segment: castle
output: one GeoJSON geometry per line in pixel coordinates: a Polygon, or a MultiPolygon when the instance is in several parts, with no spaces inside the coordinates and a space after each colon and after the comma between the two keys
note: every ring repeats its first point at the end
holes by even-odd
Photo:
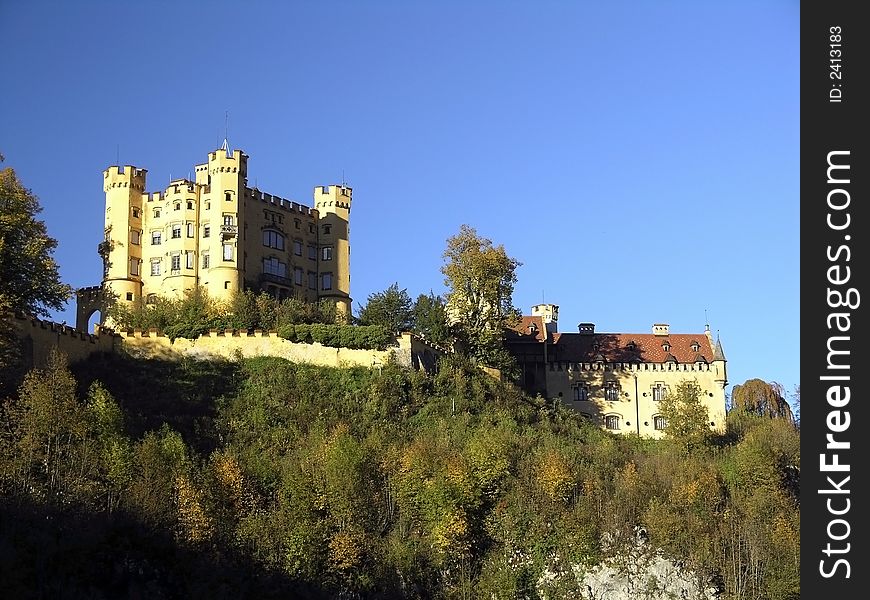
{"type": "Polygon", "coordinates": [[[634,433],[646,437],[661,438],[668,423],[659,410],[659,402],[683,380],[695,381],[700,386],[702,403],[707,407],[711,430],[724,431],[725,415],[726,359],[719,339],[714,342],[708,326],[704,332],[693,334],[672,334],[668,324],[653,324],[651,333],[597,333],[593,323],[580,323],[576,333],[559,333],[558,328],[558,305],[542,304],[532,307],[532,315],[523,317],[520,324],[507,334],[507,346],[516,359],[521,372],[521,384],[527,392],[553,399],[558,399],[614,433],[634,433]]]}
{"type": "Polygon", "coordinates": [[[351,314],[349,221],[353,190],[344,184],[314,187],[313,208],[247,187],[248,156],[239,149],[230,150],[226,139],[220,149],[210,152],[206,163],[195,166],[195,180],[173,179],[164,191],[146,193],[146,169],[131,166],[111,166],[103,172],[105,198],[105,239],[97,246],[104,265],[102,285],[77,290],[77,329],[86,330],[89,317],[99,309],[104,316],[106,296],[121,302],[152,302],[158,297],[179,297],[198,286],[206,290],[211,298],[226,300],[236,291],[247,289],[264,291],[280,299],[293,297],[312,302],[325,299],[335,302],[339,313],[351,314]]]}

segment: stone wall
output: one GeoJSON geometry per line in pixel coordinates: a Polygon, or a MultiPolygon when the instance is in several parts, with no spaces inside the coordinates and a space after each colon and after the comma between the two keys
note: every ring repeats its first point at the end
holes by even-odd
{"type": "Polygon", "coordinates": [[[9,315],[8,319],[16,336],[22,341],[24,353],[24,361],[27,368],[44,367],[50,351],[54,346],[67,355],[70,363],[78,362],[96,353],[116,351],[121,342],[121,337],[109,331],[93,334],[78,330],[63,323],[56,323],[22,315],[9,315]]]}

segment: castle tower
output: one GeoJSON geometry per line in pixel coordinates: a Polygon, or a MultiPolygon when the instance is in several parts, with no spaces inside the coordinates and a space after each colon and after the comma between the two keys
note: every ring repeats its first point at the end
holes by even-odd
{"type": "Polygon", "coordinates": [[[103,259],[104,267],[104,287],[110,297],[114,297],[119,302],[130,303],[142,297],[142,291],[143,197],[145,190],[146,170],[129,166],[111,166],[104,171],[104,191],[106,196],[105,233],[104,241],[98,245],[98,251],[103,259]]]}
{"type": "Polygon", "coordinates": [[[531,307],[532,312],[532,316],[537,316],[541,318],[547,330],[551,334],[558,333],[558,320],[559,306],[552,304],[539,304],[531,307]]]}
{"type": "Polygon", "coordinates": [[[350,275],[349,215],[352,201],[352,188],[343,185],[318,186],[314,188],[314,206],[319,213],[318,252],[318,296],[335,301],[338,312],[347,316],[351,314],[350,275]]]}
{"type": "Polygon", "coordinates": [[[207,164],[196,166],[196,182],[201,191],[198,219],[200,225],[198,253],[200,257],[197,269],[200,283],[207,291],[210,297],[217,299],[228,299],[234,291],[244,289],[245,275],[245,253],[243,243],[245,223],[244,214],[246,197],[247,167],[248,156],[240,150],[230,150],[225,139],[221,148],[209,153],[207,164]],[[202,237],[207,230],[209,237],[202,237]]]}

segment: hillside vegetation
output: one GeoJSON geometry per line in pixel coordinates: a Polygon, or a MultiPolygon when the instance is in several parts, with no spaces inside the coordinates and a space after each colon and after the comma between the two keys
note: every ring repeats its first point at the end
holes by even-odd
{"type": "Polygon", "coordinates": [[[433,377],[390,364],[380,369],[330,369],[265,357],[228,362],[135,360],[107,355],[68,367],[57,354],[45,370],[31,372],[3,408],[0,447],[0,585],[5,597],[115,598],[551,598],[582,597],[577,574],[634,543],[636,526],[644,526],[650,543],[723,591],[722,598],[786,599],[799,597],[799,433],[790,421],[731,413],[727,435],[698,445],[615,436],[598,429],[567,408],[549,406],[487,376],[463,359],[447,358],[433,377]]]}

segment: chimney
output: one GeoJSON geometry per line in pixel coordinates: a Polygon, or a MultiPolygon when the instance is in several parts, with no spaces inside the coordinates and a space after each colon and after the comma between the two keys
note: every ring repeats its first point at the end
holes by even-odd
{"type": "Polygon", "coordinates": [[[578,326],[579,333],[582,335],[594,335],[594,323],[580,323],[578,326]]]}
{"type": "Polygon", "coordinates": [[[657,336],[669,336],[669,324],[663,324],[659,323],[652,326],[652,333],[657,336]]]}

